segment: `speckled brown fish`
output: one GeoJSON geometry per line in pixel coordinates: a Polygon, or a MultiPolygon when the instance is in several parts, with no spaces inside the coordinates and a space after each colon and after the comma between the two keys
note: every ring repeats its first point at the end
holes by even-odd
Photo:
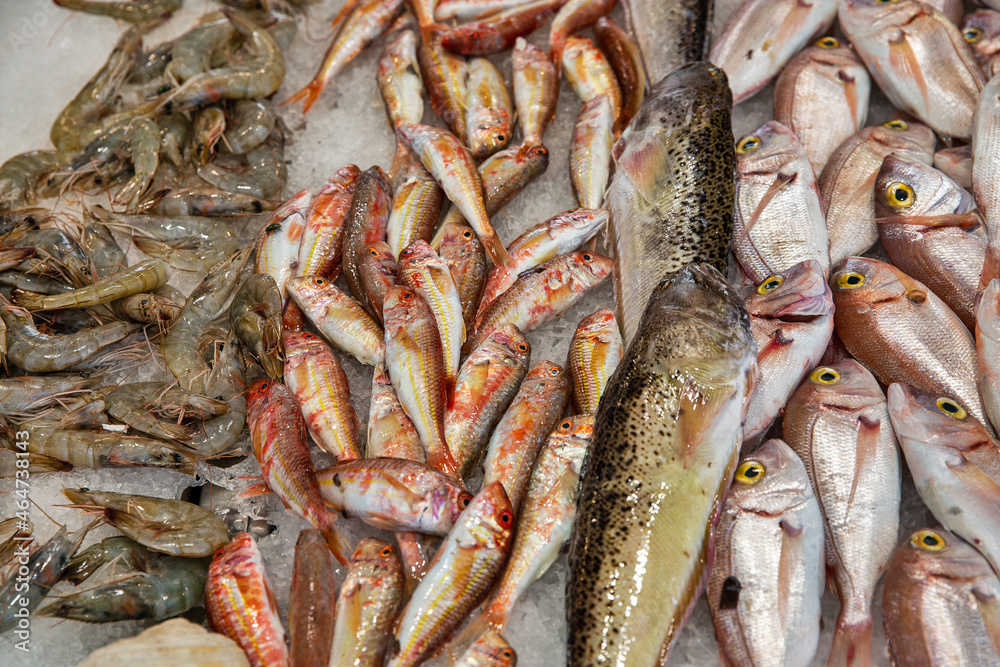
{"type": "Polygon", "coordinates": [[[376,165],[361,173],[356,183],[352,200],[346,217],[343,244],[343,271],[348,287],[355,298],[365,304],[366,299],[359,271],[360,255],[368,245],[386,240],[386,230],[393,198],[393,190],[388,176],[376,165]]]}
{"type": "Polygon", "coordinates": [[[699,264],[686,267],[654,291],[634,341],[609,385],[596,417],[592,445],[582,473],[577,522],[570,548],[566,606],[569,632],[567,666],[588,667],[601,664],[653,666],[664,664],[701,590],[710,560],[713,523],[737,462],[742,421],[754,383],[757,359],[748,316],[739,296],[711,265],[699,264]]]}
{"type": "Polygon", "coordinates": [[[614,282],[617,313],[626,345],[636,333],[650,294],[661,281],[671,277],[690,262],[707,262],[720,271],[725,271],[733,223],[735,158],[731,122],[731,96],[724,72],[706,63],[695,63],[680,68],[651,89],[640,110],[614,148],[616,171],[606,193],[606,205],[611,215],[611,244],[614,249],[614,282]]]}
{"type": "Polygon", "coordinates": [[[328,664],[333,633],[334,609],[333,565],[331,556],[321,532],[314,529],[300,532],[296,543],[288,613],[289,621],[290,667],[319,667],[328,664]]]}
{"type": "Polygon", "coordinates": [[[642,0],[623,0],[628,25],[641,53],[649,85],[654,86],[675,69],[687,63],[703,60],[708,49],[713,7],[713,0],[673,0],[662,2],[650,2],[642,0]]]}

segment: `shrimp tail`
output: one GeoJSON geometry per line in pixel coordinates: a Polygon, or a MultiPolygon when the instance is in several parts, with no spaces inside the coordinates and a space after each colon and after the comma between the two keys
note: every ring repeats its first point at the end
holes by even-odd
{"type": "Polygon", "coordinates": [[[280,103],[281,106],[303,102],[303,114],[308,113],[310,109],[319,97],[325,87],[325,82],[318,80],[313,80],[303,88],[284,101],[280,103]]]}
{"type": "Polygon", "coordinates": [[[849,624],[838,622],[835,632],[830,657],[827,664],[828,667],[871,667],[873,627],[872,621],[869,617],[867,620],[854,624],[849,624]]]}
{"type": "Polygon", "coordinates": [[[11,301],[16,305],[31,311],[42,309],[44,302],[44,295],[19,289],[15,289],[11,294],[11,301]]]}

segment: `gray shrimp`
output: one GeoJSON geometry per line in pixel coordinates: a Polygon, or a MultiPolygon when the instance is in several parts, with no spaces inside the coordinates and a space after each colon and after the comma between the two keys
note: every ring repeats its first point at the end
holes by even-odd
{"type": "Polygon", "coordinates": [[[111,103],[131,71],[142,50],[142,34],[137,28],[131,27],[122,34],[105,63],[60,113],[51,127],[50,138],[56,148],[63,151],[79,151],[103,133],[102,117],[109,115],[112,110],[111,103]]]}
{"type": "Polygon", "coordinates": [[[135,436],[104,429],[68,428],[53,420],[34,420],[22,424],[19,428],[28,432],[28,451],[54,458],[80,468],[93,469],[120,466],[137,466],[166,467],[190,474],[194,474],[197,457],[184,447],[152,438],[135,436]]]}
{"type": "Polygon", "coordinates": [[[168,216],[220,216],[253,215],[272,210],[278,205],[274,202],[251,196],[210,188],[194,188],[175,191],[165,195],[157,203],[153,210],[157,214],[168,216]]]}
{"type": "Polygon", "coordinates": [[[15,155],[0,165],[0,209],[18,208],[34,204],[37,200],[40,183],[48,176],[64,167],[71,159],[72,154],[63,151],[41,150],[15,155]]]}
{"type": "Polygon", "coordinates": [[[110,304],[113,312],[117,317],[137,322],[152,324],[162,324],[171,322],[179,316],[184,304],[183,295],[179,299],[175,296],[144,292],[130,296],[110,304]]]}
{"type": "Polygon", "coordinates": [[[159,80],[164,76],[167,67],[172,59],[174,42],[168,41],[159,45],[147,53],[142,54],[135,60],[128,76],[127,83],[138,84],[145,84],[159,80]]]}
{"type": "Polygon", "coordinates": [[[216,147],[226,128],[226,117],[222,108],[217,105],[213,105],[202,108],[198,111],[194,118],[190,149],[191,156],[200,164],[206,164],[211,160],[216,151],[216,147]]]}
{"type": "Polygon", "coordinates": [[[164,336],[161,347],[165,363],[184,389],[197,393],[203,393],[207,385],[209,367],[199,352],[208,329],[212,322],[223,313],[238,285],[239,277],[253,249],[247,246],[213,269],[189,297],[181,314],[164,336]]]}
{"type": "Polygon", "coordinates": [[[266,140],[273,130],[276,122],[274,113],[264,104],[259,100],[239,100],[234,106],[224,136],[224,144],[231,153],[238,154],[244,154],[258,147],[266,140]]]}
{"type": "Polygon", "coordinates": [[[18,545],[26,548],[31,539],[34,527],[30,519],[22,519],[14,517],[0,521],[0,568],[5,567],[13,558],[18,545]]]}
{"type": "Polygon", "coordinates": [[[287,168],[284,161],[283,141],[277,132],[273,132],[265,143],[249,151],[245,155],[247,166],[243,171],[235,171],[224,169],[212,163],[201,166],[197,169],[198,176],[215,187],[229,192],[248,195],[264,199],[274,198],[280,191],[287,179],[287,168]]]}
{"type": "Polygon", "coordinates": [[[15,243],[13,247],[35,247],[35,254],[20,265],[18,270],[28,273],[41,273],[63,278],[78,285],[83,285],[91,282],[89,258],[76,240],[65,232],[55,227],[49,227],[27,232],[15,243]]]}
{"type": "Polygon", "coordinates": [[[270,377],[279,378],[283,375],[283,357],[281,341],[282,325],[282,299],[273,276],[266,274],[252,274],[236,291],[230,311],[230,322],[233,332],[239,339],[253,354],[270,377]]]}
{"type": "Polygon", "coordinates": [[[75,288],[51,277],[40,274],[28,274],[18,271],[2,271],[0,275],[0,284],[24,290],[45,294],[61,294],[71,291],[75,288]]]}
{"type": "Polygon", "coordinates": [[[165,115],[159,119],[161,134],[161,152],[176,166],[180,166],[183,162],[183,147],[187,144],[192,128],[191,122],[184,113],[178,112],[165,115]]]}
{"type": "Polygon", "coordinates": [[[146,547],[125,536],[113,536],[96,543],[76,553],[67,564],[60,579],[76,586],[85,581],[104,565],[114,563],[122,563],[131,571],[144,571],[148,568],[149,553],[146,547]]]}
{"type": "Polygon", "coordinates": [[[20,471],[26,470],[29,475],[71,471],[74,467],[68,463],[48,456],[32,453],[27,454],[28,468],[23,468],[24,463],[19,465],[18,461],[24,459],[20,452],[7,448],[0,448],[0,478],[5,479],[13,478],[19,475],[23,477],[25,473],[20,471]]]}
{"type": "Polygon", "coordinates": [[[109,230],[94,217],[89,211],[85,211],[89,219],[81,233],[79,245],[89,259],[96,279],[101,280],[111,277],[126,267],[126,256],[112,236],[109,230]]]}
{"type": "Polygon", "coordinates": [[[166,264],[158,259],[151,259],[123,269],[117,273],[92,284],[61,295],[44,295],[19,291],[15,292],[12,297],[15,304],[32,311],[39,311],[69,308],[82,308],[100,305],[152,290],[166,284],[170,276],[170,271],[166,264]]]}
{"type": "Polygon", "coordinates": [[[204,394],[227,404],[229,408],[229,413],[205,421],[199,434],[185,443],[188,448],[194,450],[200,457],[209,458],[227,454],[233,447],[245,426],[247,414],[246,388],[244,371],[238,343],[231,335],[225,342],[219,352],[205,388],[204,394]]]}
{"type": "Polygon", "coordinates": [[[160,621],[179,615],[200,604],[204,598],[204,589],[209,565],[206,558],[168,557],[157,558],[149,571],[135,573],[99,586],[60,597],[36,611],[35,616],[63,618],[90,623],[101,623],[131,620],[147,620],[160,621]]]}
{"type": "Polygon", "coordinates": [[[284,58],[280,46],[266,29],[253,24],[229,8],[223,8],[223,12],[238,32],[247,36],[247,46],[252,55],[242,63],[198,73],[187,80],[177,89],[169,93],[159,105],[159,110],[171,110],[205,105],[225,99],[250,99],[269,96],[279,88],[283,80],[285,71],[284,58]]]}
{"type": "Polygon", "coordinates": [[[175,40],[172,50],[172,58],[165,71],[166,77],[178,84],[183,84],[188,80],[211,69],[214,53],[228,44],[236,36],[236,31],[231,22],[220,12],[213,12],[204,16],[199,23],[175,40]]]}
{"type": "Polygon", "coordinates": [[[229,413],[229,408],[225,403],[198,394],[194,394],[160,382],[144,382],[120,385],[109,390],[103,400],[108,414],[119,421],[150,436],[183,442],[191,439],[199,432],[200,426],[189,423],[200,415],[203,421],[209,414],[213,417],[229,413]]]}
{"type": "Polygon", "coordinates": [[[159,127],[155,121],[143,118],[134,124],[130,142],[130,146],[134,175],[119,191],[114,200],[115,204],[131,207],[135,205],[141,196],[148,188],[158,167],[161,142],[159,127]]]}
{"type": "Polygon", "coordinates": [[[7,378],[0,378],[0,414],[24,414],[44,409],[58,403],[61,399],[81,393],[100,384],[103,379],[99,376],[89,376],[78,374],[50,374],[42,376],[30,376],[7,378]]]}
{"type": "Polygon", "coordinates": [[[64,8],[91,14],[108,16],[136,24],[143,24],[161,20],[166,18],[183,6],[183,0],[54,0],[55,4],[64,8]]]}
{"type": "Polygon", "coordinates": [[[45,544],[31,555],[26,566],[28,573],[24,576],[10,577],[0,589],[0,635],[18,626],[18,617],[14,614],[21,609],[34,610],[57,582],[66,564],[80,545],[83,539],[94,523],[92,523],[70,535],[64,526],[45,544]],[[27,592],[22,592],[19,582],[26,579],[29,583],[27,592]],[[22,603],[22,597],[27,600],[27,606],[22,603]]]}
{"type": "Polygon", "coordinates": [[[40,333],[34,325],[31,317],[25,310],[4,304],[0,309],[0,315],[6,324],[8,347],[6,357],[9,362],[29,372],[46,373],[64,370],[94,355],[106,346],[121,340],[137,329],[137,325],[118,322],[106,324],[72,334],[61,336],[52,336],[40,333]]]}
{"type": "Polygon", "coordinates": [[[65,488],[62,493],[75,505],[84,509],[104,509],[104,520],[119,529],[122,533],[152,550],[170,555],[197,558],[210,555],[229,540],[228,533],[222,520],[211,511],[186,501],[139,495],[122,494],[108,491],[94,491],[85,488],[75,489],[65,488]]]}

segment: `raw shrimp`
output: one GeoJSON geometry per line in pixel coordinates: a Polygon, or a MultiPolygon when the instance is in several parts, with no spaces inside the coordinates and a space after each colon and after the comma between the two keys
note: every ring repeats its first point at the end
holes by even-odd
{"type": "Polygon", "coordinates": [[[200,22],[175,40],[172,50],[172,58],[165,71],[166,78],[182,85],[188,80],[211,69],[213,57],[218,50],[225,47],[236,34],[233,24],[219,11],[204,15],[200,22]]]}
{"type": "Polygon", "coordinates": [[[92,545],[78,552],[69,561],[63,571],[61,580],[77,585],[86,580],[105,564],[123,563],[131,570],[145,571],[150,554],[144,546],[125,536],[112,536],[92,545]]]}
{"type": "Polygon", "coordinates": [[[182,310],[185,302],[183,295],[174,288],[164,287],[177,294],[139,293],[111,303],[112,310],[119,318],[144,323],[163,323],[170,322],[177,318],[182,310]]]}
{"type": "Polygon", "coordinates": [[[275,281],[271,275],[265,273],[251,275],[236,291],[230,311],[230,322],[233,332],[253,354],[270,377],[279,378],[283,375],[283,355],[281,341],[282,326],[281,322],[282,310],[282,299],[275,281]]]}
{"type": "Polygon", "coordinates": [[[90,219],[81,232],[79,245],[90,262],[94,276],[98,280],[103,280],[116,274],[126,266],[126,256],[117,243],[107,228],[85,210],[85,212],[90,219]]]}
{"type": "Polygon", "coordinates": [[[123,579],[119,578],[107,584],[61,597],[36,611],[35,616],[64,618],[91,623],[100,623],[144,619],[159,621],[179,615],[203,602],[208,565],[206,558],[163,557],[157,560],[155,567],[146,572],[137,572],[123,579]]]}
{"type": "Polygon", "coordinates": [[[90,284],[91,280],[89,259],[77,242],[62,230],[54,227],[50,227],[27,232],[15,243],[15,247],[33,247],[37,250],[34,255],[20,265],[19,270],[30,273],[43,273],[65,279],[80,285],[90,284]]]}
{"type": "Polygon", "coordinates": [[[0,448],[0,479],[7,479],[19,476],[23,478],[25,473],[20,471],[27,470],[29,475],[69,471],[73,469],[72,464],[47,456],[27,452],[28,467],[24,468],[24,463],[17,463],[25,458],[22,452],[10,449],[0,448]]]}
{"type": "Polygon", "coordinates": [[[96,469],[113,466],[146,466],[171,468],[190,474],[194,474],[195,455],[183,447],[151,438],[132,436],[102,429],[96,430],[63,427],[58,421],[35,421],[23,423],[20,428],[28,432],[28,452],[54,458],[80,468],[96,469]]]}
{"type": "Polygon", "coordinates": [[[78,151],[102,134],[105,128],[100,121],[112,111],[111,103],[132,69],[141,52],[142,46],[142,34],[138,28],[131,27],[122,34],[102,68],[94,75],[57,117],[50,130],[50,139],[56,148],[63,151],[78,151]]]}
{"type": "Polygon", "coordinates": [[[0,209],[15,208],[33,204],[36,200],[38,185],[45,177],[66,165],[72,158],[72,154],[60,151],[43,150],[28,152],[16,155],[10,158],[0,166],[0,209]]]}
{"type": "Polygon", "coordinates": [[[264,104],[259,100],[239,100],[234,106],[223,139],[224,144],[231,153],[238,154],[243,154],[260,146],[268,137],[274,129],[276,121],[274,113],[264,104]]]}
{"type": "Polygon", "coordinates": [[[4,567],[14,556],[17,546],[22,546],[26,548],[31,541],[31,536],[33,532],[33,525],[30,519],[23,519],[16,517],[11,517],[0,522],[0,567],[4,567]]]}
{"type": "Polygon", "coordinates": [[[200,415],[202,420],[208,415],[219,416],[230,411],[225,403],[158,382],[144,382],[119,385],[108,392],[104,398],[107,414],[132,428],[153,437],[184,442],[196,436],[200,428],[195,425],[188,426],[180,422],[186,417],[189,422],[200,415]],[[159,417],[172,418],[171,421],[161,421],[159,417]]]}
{"type": "Polygon", "coordinates": [[[198,176],[215,187],[229,192],[267,199],[274,197],[280,192],[287,178],[287,168],[284,161],[283,142],[276,130],[265,143],[249,151],[244,155],[248,166],[241,172],[226,170],[214,164],[203,165],[197,169],[198,176]]]}
{"type": "Polygon", "coordinates": [[[203,394],[206,387],[208,366],[199,353],[202,341],[212,322],[224,312],[230,298],[237,286],[240,274],[251,254],[253,248],[244,248],[227,260],[215,267],[189,297],[180,316],[164,337],[162,351],[165,363],[185,390],[203,394]]]}
{"type": "Polygon", "coordinates": [[[62,493],[76,506],[84,509],[103,510],[104,519],[129,537],[151,550],[175,556],[198,557],[208,556],[228,541],[228,534],[222,519],[209,510],[185,501],[138,495],[131,495],[105,491],[94,491],[84,488],[75,489],[65,488],[62,493]]]}
{"type": "Polygon", "coordinates": [[[34,325],[30,315],[23,309],[10,306],[1,306],[0,314],[6,326],[8,347],[6,357],[9,362],[29,372],[46,373],[63,370],[96,354],[101,348],[123,339],[138,326],[121,322],[110,323],[64,336],[42,334],[34,325]]]}
{"type": "Polygon", "coordinates": [[[216,150],[216,145],[222,137],[226,127],[226,116],[219,105],[211,105],[203,108],[195,115],[192,128],[194,133],[191,139],[191,154],[201,165],[210,162],[216,150]]]}
{"type": "Polygon", "coordinates": [[[193,188],[170,192],[160,199],[153,210],[158,214],[168,216],[222,216],[258,214],[276,208],[276,203],[248,195],[239,194],[210,188],[193,188]]]}
{"type": "Polygon", "coordinates": [[[72,291],[74,287],[44,275],[28,274],[17,271],[5,271],[0,273],[0,285],[5,285],[29,291],[45,294],[60,294],[72,291]]]}
{"type": "Polygon", "coordinates": [[[205,421],[196,437],[186,442],[187,447],[203,457],[209,458],[223,454],[230,450],[243,430],[247,415],[246,389],[243,364],[239,354],[239,346],[230,335],[219,352],[206,384],[204,394],[226,403],[229,408],[228,413],[205,421]]]}
{"type": "Polygon", "coordinates": [[[103,304],[135,294],[152,290],[166,284],[170,276],[168,266],[158,259],[143,261],[112,276],[85,287],[61,295],[43,295],[19,291],[15,292],[12,296],[14,303],[29,310],[51,310],[65,308],[83,308],[103,304]]]}
{"type": "Polygon", "coordinates": [[[166,18],[171,14],[181,8],[184,0],[54,0],[55,4],[68,9],[98,15],[104,15],[123,20],[135,24],[147,23],[166,18]]]}
{"type": "Polygon", "coordinates": [[[6,378],[0,378],[0,414],[9,415],[16,413],[27,414],[57,404],[59,400],[81,393],[99,384],[103,378],[64,374],[60,375],[30,376],[6,378]]]}
{"type": "Polygon", "coordinates": [[[165,115],[159,119],[159,123],[161,134],[161,152],[176,166],[181,166],[183,159],[183,147],[187,144],[192,128],[191,123],[183,113],[178,112],[165,115]]]}
{"type": "Polygon", "coordinates": [[[252,55],[242,63],[199,73],[187,80],[177,89],[168,94],[159,105],[158,110],[170,111],[175,109],[199,106],[225,99],[249,99],[269,96],[279,88],[283,80],[285,72],[284,58],[281,49],[275,40],[266,29],[255,25],[229,8],[223,8],[223,12],[238,31],[247,36],[247,44],[252,55]]]}

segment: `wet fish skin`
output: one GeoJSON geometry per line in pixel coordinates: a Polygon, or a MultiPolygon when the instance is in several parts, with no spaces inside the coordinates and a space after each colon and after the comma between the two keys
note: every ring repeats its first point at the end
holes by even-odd
{"type": "Polygon", "coordinates": [[[835,331],[852,356],[866,366],[885,384],[904,382],[924,390],[955,397],[979,420],[986,421],[978,393],[976,354],[973,337],[955,314],[924,285],[890,265],[873,259],[849,257],[839,265],[831,278],[835,312],[835,331]]]}
{"type": "Polygon", "coordinates": [[[782,411],[800,383],[821,359],[830,341],[834,326],[832,294],[818,262],[811,260],[796,265],[787,271],[765,279],[745,300],[744,304],[750,316],[753,336],[757,347],[758,381],[749,406],[744,426],[743,453],[750,452],[763,440],[773,422],[782,411]]]}
{"type": "Polygon", "coordinates": [[[255,254],[254,273],[268,273],[274,278],[283,300],[287,302],[288,298],[285,287],[289,279],[296,274],[299,261],[299,251],[303,236],[306,230],[306,217],[312,197],[310,190],[302,190],[272,212],[259,234],[255,244],[255,254]]]}
{"type": "Polygon", "coordinates": [[[608,16],[603,16],[597,20],[594,26],[595,37],[598,45],[610,63],[620,87],[622,98],[622,109],[615,122],[615,137],[619,136],[640,108],[644,97],[646,85],[646,75],[638,47],[630,35],[608,16]]]}
{"type": "Polygon", "coordinates": [[[466,77],[466,58],[443,49],[442,40],[449,30],[447,26],[436,25],[422,29],[417,49],[417,55],[423,80],[433,112],[445,122],[458,139],[463,143],[468,142],[468,133],[465,119],[464,106],[467,95],[465,83],[466,77]]]}
{"type": "Polygon", "coordinates": [[[483,58],[472,58],[467,65],[467,76],[466,123],[469,135],[470,151],[474,158],[482,159],[505,147],[510,140],[513,132],[514,112],[513,103],[502,74],[490,60],[483,58]]]}
{"type": "Polygon", "coordinates": [[[1000,77],[995,76],[987,83],[977,105],[973,130],[972,191],[978,208],[986,227],[988,239],[988,249],[979,287],[983,287],[992,279],[1000,276],[1000,183],[1000,156],[996,151],[999,145],[997,133],[1000,129],[1000,77]]]}
{"type": "Polygon", "coordinates": [[[602,96],[607,98],[611,105],[613,120],[617,120],[623,106],[622,94],[615,74],[608,60],[591,39],[571,35],[567,41],[562,57],[562,66],[566,77],[577,96],[586,104],[602,96]]]}
{"type": "Polygon", "coordinates": [[[268,582],[261,553],[250,534],[242,532],[234,536],[213,558],[206,582],[206,610],[213,627],[238,643],[253,667],[288,664],[289,657],[277,604],[268,582]]]}
{"type": "MultiPolygon", "coordinates": [[[[705,63],[695,63],[681,67],[652,88],[635,118],[614,147],[615,173],[606,193],[605,204],[611,215],[611,243],[614,250],[614,278],[616,311],[626,346],[636,333],[650,294],[661,281],[671,277],[691,262],[706,262],[725,272],[732,230],[735,160],[731,122],[731,99],[724,71],[705,63]],[[714,185],[709,190],[703,186],[707,181],[714,185]]],[[[648,51],[643,49],[651,76],[648,51]]],[[[661,3],[643,3],[651,8],[661,3]]]]}
{"type": "Polygon", "coordinates": [[[498,481],[502,483],[515,512],[519,511],[524,499],[533,466],[548,437],[553,433],[569,401],[571,387],[567,372],[559,365],[547,360],[540,360],[534,364],[527,374],[516,395],[490,437],[484,467],[485,471],[484,484],[498,481]]]}
{"type": "Polygon", "coordinates": [[[513,47],[517,39],[533,32],[557,12],[559,8],[567,0],[535,0],[498,12],[482,19],[462,24],[450,29],[443,37],[441,43],[448,50],[465,55],[485,56],[506,51],[513,47]]]}
{"type": "Polygon", "coordinates": [[[571,340],[567,365],[573,384],[572,399],[574,414],[596,414],[601,396],[608,381],[618,366],[624,354],[624,346],[618,325],[611,309],[602,308],[581,320],[571,340]]]}
{"type": "Polygon", "coordinates": [[[875,210],[880,239],[894,265],[905,273],[922,282],[947,304],[971,331],[975,328],[975,302],[986,251],[985,234],[979,234],[980,224],[972,195],[944,174],[920,161],[890,154],[884,160],[875,182],[875,210]]]}
{"type": "Polygon", "coordinates": [[[967,140],[972,137],[973,117],[980,92],[986,82],[972,51],[955,25],[936,9],[917,0],[902,0],[892,3],[880,3],[876,0],[846,0],[838,6],[839,24],[870,72],[874,81],[896,107],[912,115],[941,134],[967,140]]]}
{"type": "Polygon", "coordinates": [[[934,153],[933,166],[967,190],[972,190],[972,145],[964,145],[952,148],[944,148],[934,153]]]}
{"type": "Polygon", "coordinates": [[[994,429],[1000,428],[1000,279],[993,279],[982,292],[976,312],[975,336],[978,368],[978,386],[985,411],[994,429]]]}
{"type": "Polygon", "coordinates": [[[421,580],[401,615],[396,627],[396,647],[386,667],[411,667],[421,663],[436,652],[451,636],[464,619],[484,598],[495,580],[501,573],[511,542],[514,517],[502,485],[495,483],[484,488],[472,501],[435,555],[426,576],[421,580]]]}
{"type": "Polygon", "coordinates": [[[355,165],[349,164],[339,169],[320,190],[312,202],[306,220],[306,226],[299,251],[298,265],[295,272],[295,276],[316,275],[334,279],[340,274],[345,222],[360,171],[355,165]]]}
{"type": "Polygon", "coordinates": [[[580,31],[593,23],[599,18],[609,13],[617,3],[617,0],[569,0],[563,3],[551,24],[548,39],[550,56],[556,65],[557,71],[563,62],[564,50],[572,38],[572,34],[580,31]]]}
{"type": "Polygon", "coordinates": [[[708,50],[714,0],[677,0],[670,2],[647,2],[640,0],[622,0],[625,10],[628,27],[634,36],[642,57],[649,85],[654,86],[675,69],[685,64],[703,60],[708,50]]]}
{"type": "Polygon", "coordinates": [[[1000,571],[1000,545],[997,508],[1000,504],[1000,491],[995,481],[1000,473],[1000,443],[985,425],[974,417],[961,401],[951,396],[921,391],[909,385],[895,383],[888,390],[890,416],[917,490],[925,504],[944,526],[970,543],[986,558],[995,572],[1000,571]]]}
{"type": "Polygon", "coordinates": [[[513,92],[516,109],[523,135],[523,146],[540,146],[547,126],[555,114],[559,90],[559,75],[554,65],[544,50],[522,38],[517,38],[512,56],[513,82],[513,92]]]}
{"type": "Polygon", "coordinates": [[[378,86],[385,105],[387,114],[394,127],[404,123],[419,123],[423,116],[425,92],[416,55],[417,51],[418,37],[413,30],[404,30],[397,34],[384,48],[378,64],[378,86]]]}
{"type": "Polygon", "coordinates": [[[710,556],[713,517],[717,514],[737,462],[742,420],[756,377],[756,354],[748,316],[738,295],[711,265],[695,264],[683,269],[654,291],[639,331],[607,388],[596,417],[592,444],[582,472],[577,521],[570,547],[566,610],[569,629],[567,666],[580,667],[601,664],[663,665],[700,591],[710,556]],[[659,435],[661,429],[672,434],[666,439],[659,435]]]}
{"type": "Polygon", "coordinates": [[[713,41],[707,60],[726,71],[733,94],[733,103],[738,104],[751,97],[770,83],[793,57],[815,38],[827,32],[837,17],[838,2],[834,0],[817,0],[811,3],[805,3],[798,0],[746,0],[713,41]]]}
{"type": "Polygon", "coordinates": [[[458,658],[457,667],[514,667],[517,663],[517,654],[502,635],[494,631],[487,631],[476,640],[463,655],[458,658]]]}
{"type": "Polygon", "coordinates": [[[444,203],[444,193],[419,160],[414,159],[402,175],[403,180],[395,191],[386,228],[387,242],[395,258],[415,240],[428,240],[440,214],[444,203]]]}
{"type": "Polygon", "coordinates": [[[707,586],[707,599],[725,663],[735,665],[773,664],[805,667],[811,663],[816,652],[820,633],[820,600],[825,583],[823,518],[803,463],[784,441],[771,439],[741,461],[720,517],[715,545],[716,557],[707,586]]]}
{"type": "Polygon", "coordinates": [[[367,305],[374,313],[377,320],[381,322],[385,294],[388,288],[396,283],[398,267],[392,251],[387,243],[380,242],[366,247],[360,259],[359,273],[367,298],[367,305]]]}
{"type": "Polygon", "coordinates": [[[494,426],[501,418],[515,396],[528,370],[531,346],[515,325],[505,323],[490,333],[483,343],[472,351],[462,364],[454,392],[454,398],[445,415],[445,439],[464,476],[471,474],[479,465],[494,426]]]}
{"type": "Polygon", "coordinates": [[[433,248],[447,264],[457,286],[461,302],[466,331],[473,331],[477,308],[481,300],[487,277],[487,263],[485,250],[472,228],[467,225],[448,222],[442,225],[441,242],[433,248]]]}
{"type": "Polygon", "coordinates": [[[328,341],[355,357],[362,363],[373,366],[383,360],[385,350],[382,328],[361,305],[339,289],[327,278],[304,276],[289,281],[288,291],[293,300],[328,341]]]}
{"type": "Polygon", "coordinates": [[[997,612],[997,600],[1000,595],[1000,581],[984,559],[971,546],[943,528],[935,527],[915,531],[895,552],[886,573],[882,610],[891,659],[898,665],[934,665],[959,664],[995,667],[1000,664],[996,642],[995,625],[991,622],[997,612]]]}
{"type": "Polygon", "coordinates": [[[989,78],[996,74],[1000,65],[1000,12],[990,9],[985,9],[965,15],[963,20],[956,22],[964,39],[970,46],[985,76],[989,78]]]}
{"type": "Polygon", "coordinates": [[[896,543],[899,521],[900,495],[900,471],[895,437],[891,426],[885,397],[873,375],[853,359],[844,360],[816,368],[794,393],[786,407],[783,428],[785,440],[804,462],[823,513],[826,533],[826,566],[841,603],[829,664],[851,664],[848,656],[854,655],[859,664],[870,664],[872,649],[872,604],[877,583],[896,543]]]}
{"type": "Polygon", "coordinates": [[[774,93],[774,119],[792,131],[802,144],[817,176],[821,174],[828,160],[839,145],[864,127],[867,116],[871,85],[871,77],[851,47],[832,37],[821,37],[792,59],[777,78],[774,93]]]}
{"type": "Polygon", "coordinates": [[[426,460],[418,432],[400,404],[384,364],[380,363],[375,367],[373,378],[366,444],[366,458],[386,457],[399,458],[421,462],[426,460]]]}
{"type": "Polygon", "coordinates": [[[782,273],[802,261],[813,260],[819,263],[825,276],[829,275],[830,265],[828,232],[813,168],[802,145],[791,130],[775,121],[769,121],[737,142],[736,198],[732,250],[749,280],[756,284],[773,275],[782,273]]]}
{"type": "Polygon", "coordinates": [[[830,266],[835,266],[846,257],[862,254],[878,240],[878,232],[874,218],[874,181],[886,155],[893,152],[931,164],[936,136],[926,125],[895,119],[879,125],[867,127],[844,141],[829,159],[818,182],[830,240],[830,266]]]}
{"type": "Polygon", "coordinates": [[[490,332],[504,322],[512,323],[525,333],[532,330],[544,322],[559,316],[591,289],[601,284],[612,272],[612,260],[596,253],[583,251],[562,255],[521,274],[510,288],[494,300],[478,322],[474,334],[470,336],[466,348],[472,349],[478,346],[490,332]]]}
{"type": "Polygon", "coordinates": [[[584,104],[577,117],[572,133],[570,160],[571,184],[578,204],[582,208],[599,208],[603,205],[604,196],[611,173],[611,158],[614,139],[614,126],[616,115],[607,96],[600,96],[584,104]]]}
{"type": "Polygon", "coordinates": [[[366,299],[359,271],[360,256],[366,246],[386,240],[386,230],[393,200],[393,190],[388,175],[377,165],[363,171],[358,178],[346,220],[342,248],[343,273],[350,291],[359,302],[364,303],[366,299]]]}
{"type": "Polygon", "coordinates": [[[293,667],[328,664],[334,624],[333,565],[331,557],[321,532],[314,529],[301,531],[296,541],[289,607],[289,639],[290,649],[289,664],[293,667]]]}
{"type": "Polygon", "coordinates": [[[351,558],[348,573],[337,597],[337,613],[333,634],[330,665],[352,665],[358,667],[379,667],[382,663],[382,656],[391,636],[393,622],[403,601],[404,583],[403,566],[397,549],[377,539],[369,537],[361,540],[351,558]]]}

